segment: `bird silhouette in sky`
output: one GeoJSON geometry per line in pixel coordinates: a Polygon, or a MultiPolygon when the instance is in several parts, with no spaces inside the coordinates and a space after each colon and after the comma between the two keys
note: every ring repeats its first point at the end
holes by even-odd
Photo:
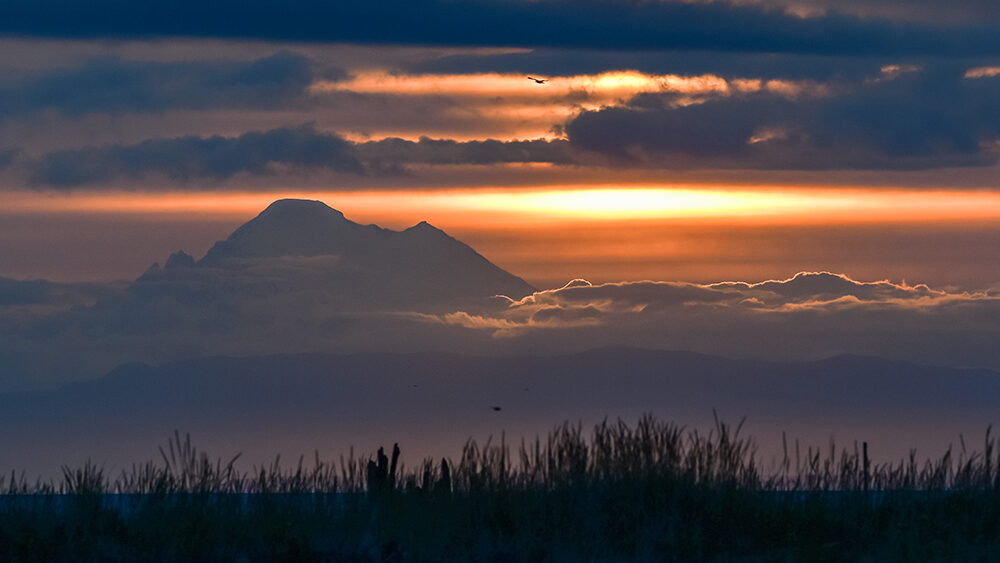
{"type": "Polygon", "coordinates": [[[499,406],[493,406],[491,407],[493,411],[500,411],[501,409],[501,407],[499,406]]]}
{"type": "Polygon", "coordinates": [[[534,81],[535,83],[540,84],[546,84],[548,81],[548,79],[544,79],[536,78],[531,76],[527,76],[527,78],[534,81]]]}

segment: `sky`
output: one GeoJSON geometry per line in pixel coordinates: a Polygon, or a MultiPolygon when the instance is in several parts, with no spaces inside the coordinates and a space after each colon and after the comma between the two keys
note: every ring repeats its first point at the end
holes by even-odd
{"type": "MultiPolygon", "coordinates": [[[[497,304],[445,308],[413,302],[357,321],[387,344],[503,353],[582,349],[609,343],[781,359],[809,359],[841,353],[865,353],[958,366],[1000,367],[990,343],[1000,332],[992,315],[1000,285],[1000,11],[991,0],[934,1],[726,0],[289,1],[175,2],[11,0],[0,11],[0,326],[10,337],[0,352],[8,374],[0,388],[28,388],[106,371],[124,361],[157,361],[210,352],[369,350],[361,341],[290,337],[279,343],[269,327],[234,345],[236,331],[182,324],[161,301],[134,301],[146,286],[136,280],[180,249],[196,259],[278,199],[321,200],[353,221],[401,231],[426,220],[541,292],[497,304]],[[128,356],[130,319],[143,315],[164,334],[158,347],[128,356]],[[41,357],[54,346],[80,352],[62,364],[41,357]],[[811,289],[793,295],[767,282],[811,289]]],[[[227,302],[239,320],[270,315],[284,322],[312,307],[333,316],[309,320],[323,326],[345,308],[285,295],[284,310],[250,300],[227,302]]],[[[268,280],[327,271],[329,264],[283,262],[250,269],[268,280]]],[[[205,272],[202,277],[169,281],[186,287],[217,282],[258,289],[264,279],[205,272]]]]}

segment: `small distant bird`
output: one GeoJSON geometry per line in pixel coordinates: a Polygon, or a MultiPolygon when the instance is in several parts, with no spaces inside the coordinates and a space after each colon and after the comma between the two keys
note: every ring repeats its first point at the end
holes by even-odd
{"type": "Polygon", "coordinates": [[[499,406],[493,406],[491,407],[493,411],[501,411],[501,407],[499,406]]]}
{"type": "Polygon", "coordinates": [[[527,78],[534,81],[535,83],[540,84],[546,84],[548,81],[548,79],[544,79],[536,78],[531,76],[527,76],[527,78]]]}

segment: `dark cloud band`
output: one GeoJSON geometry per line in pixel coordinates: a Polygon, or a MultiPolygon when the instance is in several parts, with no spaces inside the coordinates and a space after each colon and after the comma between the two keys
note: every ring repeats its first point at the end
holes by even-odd
{"type": "Polygon", "coordinates": [[[151,3],[126,0],[12,0],[4,5],[0,33],[32,36],[85,38],[94,37],[141,38],[170,36],[431,45],[521,46],[621,49],[666,49],[843,54],[917,54],[960,55],[993,54],[1000,52],[997,29],[991,24],[970,24],[959,28],[835,15],[804,19],[762,6],[677,2],[616,2],[597,0],[498,1],[390,0],[363,2],[331,2],[316,0],[294,0],[283,2],[225,0],[211,3],[184,0],[151,3]]]}
{"type": "Polygon", "coordinates": [[[350,144],[337,136],[316,133],[310,126],[247,133],[235,138],[190,136],[181,138],[148,140],[135,145],[98,147],[50,152],[31,164],[30,180],[32,184],[59,187],[100,184],[119,178],[136,179],[158,174],[180,183],[198,180],[223,180],[240,173],[259,175],[267,174],[275,166],[295,166],[311,168],[324,168],[351,173],[363,173],[362,165],[350,152],[350,144]]]}
{"type": "MultiPolygon", "coordinates": [[[[313,63],[305,57],[289,52],[281,52],[252,61],[183,61],[177,62],[135,61],[112,58],[90,60],[75,66],[53,69],[22,75],[10,74],[0,80],[0,117],[14,117],[49,110],[72,116],[95,112],[155,112],[179,109],[206,110],[224,108],[231,109],[284,109],[302,102],[308,96],[308,89],[314,78],[313,63]]],[[[325,71],[324,79],[343,78],[343,71],[325,71]]]]}
{"type": "Polygon", "coordinates": [[[179,138],[150,140],[134,145],[119,145],[55,151],[27,163],[32,185],[61,188],[108,183],[118,179],[138,179],[158,175],[180,184],[196,181],[222,181],[239,174],[268,175],[283,169],[327,170],[356,175],[405,173],[406,164],[491,164],[539,162],[561,164],[574,163],[567,141],[474,141],[462,142],[424,138],[417,142],[394,138],[354,144],[334,134],[321,132],[309,125],[258,132],[249,132],[234,138],[192,136],[179,138]]]}

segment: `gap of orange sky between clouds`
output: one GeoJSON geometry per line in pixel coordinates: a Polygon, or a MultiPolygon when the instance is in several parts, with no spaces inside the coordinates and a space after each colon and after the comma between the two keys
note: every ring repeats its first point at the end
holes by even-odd
{"type": "Polygon", "coordinates": [[[135,193],[77,192],[67,195],[13,193],[8,196],[3,213],[71,213],[148,214],[185,216],[246,217],[254,215],[275,199],[290,198],[318,199],[338,209],[354,220],[399,227],[425,220],[456,226],[491,225],[630,220],[726,220],[749,223],[789,224],[922,221],[986,221],[1000,219],[1000,193],[985,190],[939,191],[810,188],[802,189],[743,189],[635,186],[629,188],[552,186],[541,190],[511,189],[458,189],[423,191],[282,191],[247,193],[184,192],[180,193],[135,193]]]}

